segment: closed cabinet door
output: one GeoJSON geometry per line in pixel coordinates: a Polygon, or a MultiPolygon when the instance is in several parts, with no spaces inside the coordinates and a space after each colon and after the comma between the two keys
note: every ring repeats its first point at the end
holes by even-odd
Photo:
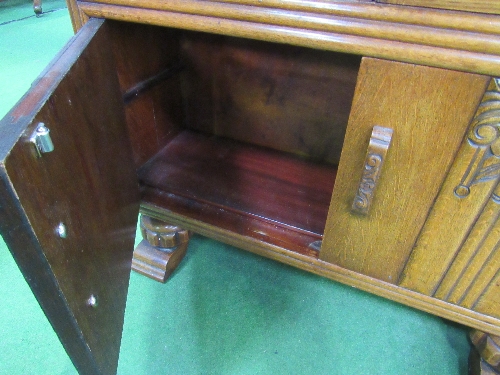
{"type": "Polygon", "coordinates": [[[35,82],[31,89],[0,123],[0,232],[33,292],[80,374],[115,374],[117,365],[132,256],[139,199],[134,167],[126,127],[124,111],[113,59],[109,46],[104,21],[93,19],[86,24],[35,82]]]}
{"type": "MultiPolygon", "coordinates": [[[[472,119],[490,81],[489,77],[467,73],[368,58],[364,58],[361,66],[327,221],[320,256],[323,260],[388,283],[399,285],[404,283],[405,271],[415,245],[434,206],[437,197],[467,134],[472,119]]],[[[438,242],[442,233],[436,231],[433,235],[438,242]]],[[[440,226],[440,231],[445,232],[455,229],[440,226]]],[[[443,246],[443,252],[451,251],[443,246]]]]}
{"type": "Polygon", "coordinates": [[[454,161],[422,229],[400,278],[401,286],[486,315],[500,318],[500,148],[500,88],[498,79],[493,79],[484,95],[471,123],[454,161]]]}

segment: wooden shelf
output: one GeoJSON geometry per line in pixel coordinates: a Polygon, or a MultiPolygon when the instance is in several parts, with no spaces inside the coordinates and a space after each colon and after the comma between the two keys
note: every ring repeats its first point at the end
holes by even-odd
{"type": "Polygon", "coordinates": [[[178,214],[295,251],[317,257],[317,250],[309,247],[311,243],[322,239],[326,219],[336,174],[336,167],[326,164],[318,164],[296,156],[223,138],[184,130],[138,171],[142,194],[142,201],[178,214]]]}

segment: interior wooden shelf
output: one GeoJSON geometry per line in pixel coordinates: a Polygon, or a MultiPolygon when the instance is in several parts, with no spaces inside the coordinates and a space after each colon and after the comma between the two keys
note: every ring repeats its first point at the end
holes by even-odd
{"type": "Polygon", "coordinates": [[[321,241],[336,174],[336,166],[312,162],[297,156],[220,137],[184,130],[139,170],[143,202],[168,209],[178,214],[292,250],[317,257],[318,251],[308,245],[316,241],[321,241]]]}

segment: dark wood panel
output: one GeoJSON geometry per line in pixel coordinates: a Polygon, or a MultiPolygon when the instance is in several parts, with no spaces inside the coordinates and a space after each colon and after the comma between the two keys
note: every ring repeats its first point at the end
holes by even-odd
{"type": "MultiPolygon", "coordinates": [[[[179,39],[180,31],[171,29],[131,23],[111,22],[109,26],[112,40],[112,48],[116,63],[116,68],[122,94],[124,94],[134,86],[157,75],[179,60],[179,39]]],[[[166,145],[171,138],[176,135],[183,123],[180,77],[176,75],[158,82],[154,87],[136,96],[133,100],[129,100],[125,107],[127,122],[133,149],[136,166],[140,166],[166,145]]]]}
{"type": "Polygon", "coordinates": [[[116,374],[137,217],[139,196],[121,97],[105,26],[102,20],[95,19],[88,22],[62,53],[43,74],[16,107],[0,122],[0,133],[4,135],[0,149],[2,184],[0,211],[1,233],[26,279],[80,374],[116,374]],[[30,139],[31,134],[41,121],[49,128],[54,150],[37,157],[30,139]],[[58,235],[57,228],[64,223],[65,235],[58,235]]]}
{"type": "MultiPolygon", "coordinates": [[[[321,236],[310,232],[300,231],[290,227],[277,225],[271,221],[239,212],[223,207],[209,203],[195,200],[167,192],[148,186],[141,186],[141,210],[145,213],[161,220],[180,225],[184,228],[224,242],[224,238],[219,238],[212,231],[208,232],[199,229],[209,227],[218,231],[227,231],[240,237],[244,237],[249,244],[253,238],[268,247],[275,246],[314,258],[319,256],[318,249],[310,246],[313,242],[321,240],[321,236]],[[182,222],[172,219],[172,215],[176,217],[182,217],[182,222]]],[[[246,248],[243,241],[233,245],[242,248],[246,248]]]]}
{"type": "Polygon", "coordinates": [[[323,232],[336,173],[335,167],[325,164],[319,164],[271,150],[217,137],[188,131],[184,131],[169,144],[139,171],[139,178],[143,187],[143,200],[164,208],[235,231],[259,238],[268,237],[271,242],[285,241],[289,247],[295,237],[305,236],[295,248],[307,247],[313,240],[320,240],[323,232]]]}
{"type": "Polygon", "coordinates": [[[199,33],[186,33],[181,44],[182,58],[186,65],[182,84],[187,128],[197,130],[301,155],[307,155],[319,160],[338,163],[355,87],[361,57],[356,56],[285,45],[199,33]]]}

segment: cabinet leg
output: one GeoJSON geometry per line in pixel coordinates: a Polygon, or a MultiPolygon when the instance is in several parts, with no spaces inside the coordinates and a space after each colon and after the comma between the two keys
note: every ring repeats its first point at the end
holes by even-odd
{"type": "Polygon", "coordinates": [[[39,17],[42,13],[42,0],[33,0],[33,9],[36,16],[39,17]]]}
{"type": "Polygon", "coordinates": [[[500,337],[488,334],[474,329],[470,334],[470,336],[473,346],[471,349],[469,360],[469,375],[500,375],[500,337]]]}
{"type": "Polygon", "coordinates": [[[169,277],[179,264],[185,255],[189,240],[189,232],[177,226],[168,224],[164,222],[145,215],[141,215],[140,222],[140,226],[143,238],[142,242],[137,246],[134,252],[132,264],[132,269],[137,272],[153,279],[164,283],[169,277]]]}

